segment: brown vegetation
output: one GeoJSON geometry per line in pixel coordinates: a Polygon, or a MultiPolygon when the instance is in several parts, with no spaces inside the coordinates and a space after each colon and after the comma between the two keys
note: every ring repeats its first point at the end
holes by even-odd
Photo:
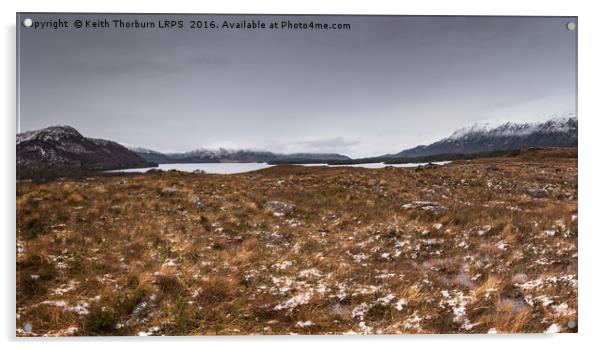
{"type": "Polygon", "coordinates": [[[394,333],[571,332],[577,330],[577,162],[575,149],[523,151],[518,157],[457,161],[447,165],[415,168],[382,168],[278,166],[251,173],[232,175],[217,175],[175,172],[91,177],[77,180],[61,179],[43,183],[21,182],[17,183],[17,335],[152,335],[394,333]]]}

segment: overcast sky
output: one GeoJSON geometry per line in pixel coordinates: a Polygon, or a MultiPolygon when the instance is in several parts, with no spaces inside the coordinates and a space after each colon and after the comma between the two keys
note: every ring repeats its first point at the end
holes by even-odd
{"type": "Polygon", "coordinates": [[[186,16],[84,15],[30,14],[25,16],[37,21],[52,19],[110,19],[137,20],[180,19],[185,21],[185,29],[78,29],[40,30],[19,26],[20,132],[60,124],[72,125],[86,136],[103,138],[162,151],[186,151],[202,147],[250,148],[286,152],[337,152],[356,157],[392,153],[450,135],[456,129],[481,121],[532,121],[576,111],[576,52],[577,30],[569,31],[566,24],[576,18],[512,17],[283,16],[186,16]],[[294,22],[350,23],[351,30],[232,30],[186,29],[190,19],[225,21],[260,19],[266,23],[288,19],[294,22]]]}

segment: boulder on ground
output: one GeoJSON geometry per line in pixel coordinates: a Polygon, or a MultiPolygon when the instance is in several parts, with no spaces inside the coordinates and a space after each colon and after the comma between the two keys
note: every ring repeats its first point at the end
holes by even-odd
{"type": "Polygon", "coordinates": [[[278,216],[286,214],[294,210],[295,206],[296,205],[288,203],[277,201],[269,201],[264,204],[263,208],[266,210],[271,212],[278,216]]]}
{"type": "Polygon", "coordinates": [[[160,192],[164,195],[175,195],[179,193],[180,191],[180,190],[176,188],[168,187],[169,188],[165,188],[160,192]]]}
{"type": "Polygon", "coordinates": [[[487,165],[485,169],[485,170],[489,172],[490,171],[497,171],[498,169],[497,165],[494,163],[487,165]]]}
{"type": "Polygon", "coordinates": [[[545,189],[541,188],[531,188],[527,190],[527,193],[531,196],[537,198],[543,198],[547,196],[548,196],[548,192],[545,189]]]}

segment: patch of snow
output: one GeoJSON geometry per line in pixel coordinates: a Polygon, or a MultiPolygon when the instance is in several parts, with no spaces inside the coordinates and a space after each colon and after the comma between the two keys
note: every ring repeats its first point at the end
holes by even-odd
{"type": "Polygon", "coordinates": [[[438,203],[426,201],[416,201],[402,205],[403,210],[404,209],[421,209],[427,211],[441,211],[447,209],[447,208],[438,204],[438,203]]]}
{"type": "Polygon", "coordinates": [[[414,311],[414,312],[410,317],[405,320],[402,326],[403,330],[411,329],[418,330],[416,331],[421,331],[422,329],[420,325],[420,321],[421,322],[423,318],[422,317],[418,315],[417,311],[414,311]]]}
{"type": "Polygon", "coordinates": [[[160,327],[156,326],[149,328],[146,332],[142,331],[137,334],[139,336],[150,336],[160,331],[160,327]]]}
{"type": "Polygon", "coordinates": [[[542,288],[546,284],[554,284],[563,283],[567,284],[571,287],[577,287],[577,280],[574,275],[570,274],[569,275],[557,276],[553,276],[544,278],[540,278],[522,283],[515,283],[514,285],[524,290],[537,290],[542,288]]]}
{"type": "Polygon", "coordinates": [[[68,284],[64,284],[57,288],[52,291],[54,295],[62,295],[71,291],[75,290],[78,284],[78,282],[74,280],[73,280],[68,284]]]}
{"type": "Polygon", "coordinates": [[[86,315],[90,312],[88,311],[89,304],[86,302],[79,302],[72,306],[64,300],[58,300],[54,301],[44,301],[36,305],[50,305],[55,307],[64,309],[66,311],[73,312],[79,315],[86,315]]]}
{"type": "Polygon", "coordinates": [[[315,268],[312,268],[301,271],[299,274],[299,277],[302,278],[317,277],[321,277],[321,273],[315,268]]]}
{"type": "Polygon", "coordinates": [[[499,249],[502,250],[506,250],[506,249],[511,246],[507,243],[503,241],[498,242],[495,246],[499,249]]]}
{"type": "Polygon", "coordinates": [[[364,321],[363,321],[359,323],[358,326],[363,334],[370,334],[372,331],[372,327],[367,326],[364,321]]]}
{"type": "Polygon", "coordinates": [[[396,302],[395,307],[395,309],[398,311],[402,311],[404,307],[405,306],[407,305],[407,301],[405,299],[401,298],[396,302]]]}
{"type": "Polygon", "coordinates": [[[351,257],[351,259],[357,263],[359,263],[367,259],[368,259],[368,257],[367,255],[363,253],[359,253],[354,255],[348,252],[348,253],[351,257]]]}
{"type": "Polygon", "coordinates": [[[491,230],[492,226],[490,225],[485,225],[487,226],[483,226],[480,230],[479,228],[478,232],[477,232],[479,236],[482,236],[486,234],[491,230]]]}
{"type": "Polygon", "coordinates": [[[452,309],[454,316],[453,318],[454,322],[461,324],[463,329],[470,330],[475,326],[466,318],[466,306],[471,299],[469,296],[465,296],[462,291],[458,291],[456,290],[452,291],[442,290],[441,293],[445,299],[440,301],[440,307],[449,307],[452,309]]]}
{"type": "Polygon", "coordinates": [[[358,318],[361,320],[363,320],[366,313],[367,312],[372,308],[372,304],[371,304],[364,302],[357,306],[352,310],[352,317],[354,318],[358,318]]]}
{"type": "Polygon", "coordinates": [[[384,297],[378,298],[376,302],[379,304],[384,305],[388,305],[394,298],[395,300],[395,295],[391,293],[384,297]]]}
{"type": "Polygon", "coordinates": [[[534,264],[537,265],[542,265],[542,266],[546,265],[550,265],[555,262],[553,261],[552,261],[546,258],[545,256],[534,261],[534,264]]]}
{"type": "Polygon", "coordinates": [[[192,298],[197,298],[202,294],[203,290],[200,286],[199,288],[195,289],[192,294],[192,298]]]}
{"type": "Polygon", "coordinates": [[[534,307],[536,302],[540,304],[545,307],[554,303],[554,300],[547,296],[541,296],[533,297],[527,294],[524,298],[525,302],[532,307],[534,307]]]}
{"type": "Polygon", "coordinates": [[[163,264],[162,266],[165,267],[177,267],[176,259],[167,259],[163,264]]]}
{"type": "Polygon", "coordinates": [[[274,307],[274,310],[291,309],[293,309],[300,305],[306,304],[310,301],[314,294],[313,290],[309,290],[307,291],[299,294],[289,299],[284,302],[279,304],[274,307]]]}
{"type": "Polygon", "coordinates": [[[561,328],[558,324],[554,323],[553,325],[552,323],[544,333],[550,334],[559,333],[561,329],[561,328]]]}
{"type": "Polygon", "coordinates": [[[575,310],[568,307],[569,306],[565,303],[561,303],[563,304],[555,305],[550,306],[553,310],[556,316],[567,316],[575,314],[575,310]]]}
{"type": "Polygon", "coordinates": [[[389,279],[396,276],[396,274],[392,273],[383,273],[374,277],[377,279],[389,279]]]}
{"type": "Polygon", "coordinates": [[[306,321],[299,321],[296,323],[296,327],[298,327],[302,328],[314,325],[314,323],[310,320],[306,321]]]}
{"type": "Polygon", "coordinates": [[[376,293],[380,288],[379,286],[367,285],[369,286],[361,286],[355,289],[355,290],[352,294],[352,296],[363,295],[367,295],[376,293]]]}
{"type": "Polygon", "coordinates": [[[273,266],[279,270],[285,270],[293,264],[291,261],[282,261],[284,262],[277,263],[273,265],[273,266]]]}

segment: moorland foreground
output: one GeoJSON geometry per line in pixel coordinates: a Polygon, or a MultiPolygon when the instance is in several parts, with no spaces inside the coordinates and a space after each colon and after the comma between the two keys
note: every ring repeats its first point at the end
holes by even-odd
{"type": "Polygon", "coordinates": [[[17,336],[110,335],[318,334],[577,332],[577,148],[526,150],[514,157],[456,161],[448,165],[407,168],[308,167],[284,165],[244,174],[218,175],[171,171],[17,183],[17,336]]]}

